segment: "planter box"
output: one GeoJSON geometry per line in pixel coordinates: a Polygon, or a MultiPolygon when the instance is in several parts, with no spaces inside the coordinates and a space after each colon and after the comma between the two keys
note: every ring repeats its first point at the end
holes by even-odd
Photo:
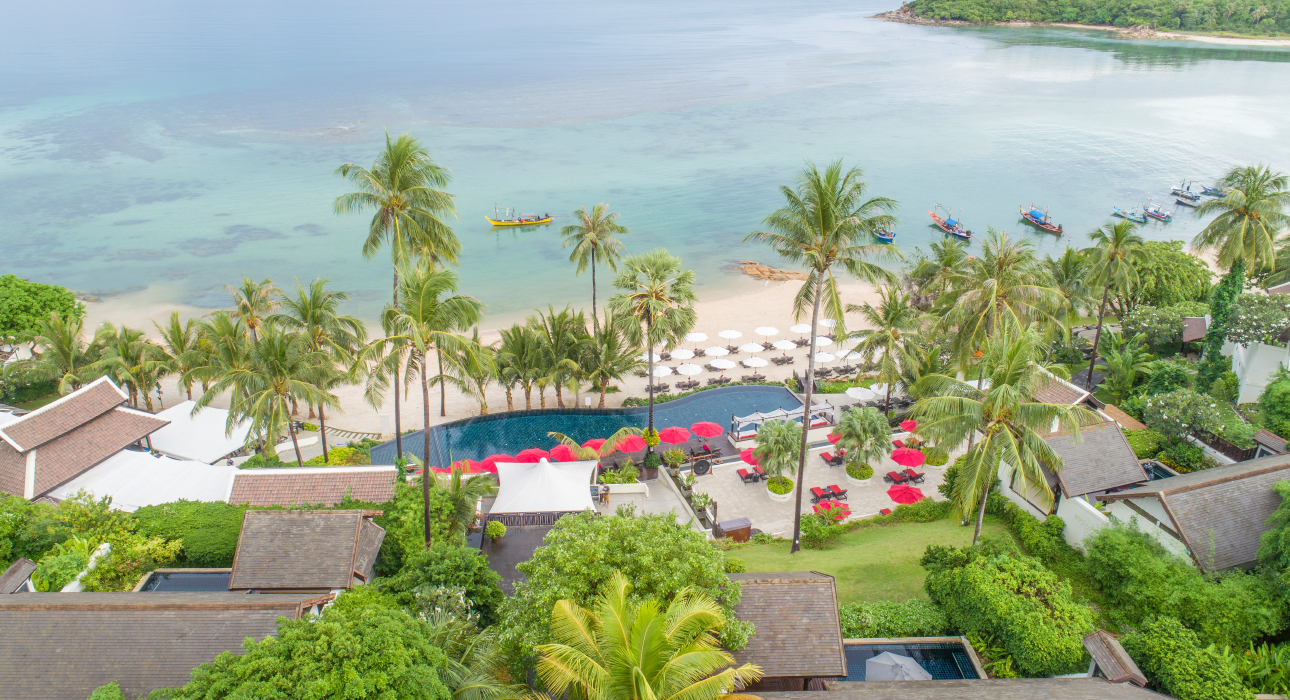
{"type": "Polygon", "coordinates": [[[863,486],[868,485],[872,481],[873,477],[866,479],[857,479],[853,477],[848,473],[844,472],[844,475],[847,481],[852,484],[858,486],[863,486]]]}
{"type": "Polygon", "coordinates": [[[777,494],[771,491],[767,485],[767,493],[772,501],[781,502],[786,502],[792,499],[794,495],[793,490],[785,494],[777,494]]]}

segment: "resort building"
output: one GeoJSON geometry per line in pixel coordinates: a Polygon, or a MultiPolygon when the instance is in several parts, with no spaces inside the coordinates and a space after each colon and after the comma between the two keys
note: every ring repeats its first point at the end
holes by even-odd
{"type": "Polygon", "coordinates": [[[1267,521],[1282,501],[1273,488],[1278,481],[1290,479],[1290,456],[1278,455],[1161,479],[1131,489],[1098,496],[1109,505],[1110,516],[1125,522],[1135,519],[1142,530],[1151,534],[1169,550],[1193,561],[1203,571],[1209,572],[1248,567],[1256,563],[1261,534],[1268,528],[1267,521]]]}
{"type": "Polygon", "coordinates": [[[225,500],[233,505],[268,506],[335,506],[346,498],[365,503],[384,503],[392,498],[398,469],[393,466],[349,466],[345,467],[293,467],[239,470],[235,468],[225,484],[226,493],[213,500],[225,500]]]}
{"type": "Polygon", "coordinates": [[[336,592],[363,584],[371,580],[376,559],[386,531],[371,521],[380,511],[340,510],[336,511],[248,510],[245,514],[228,583],[229,590],[260,592],[336,592]]]}
{"type": "Polygon", "coordinates": [[[754,623],[755,631],[744,648],[734,653],[736,664],[753,663],[762,668],[764,678],[744,690],[760,695],[765,691],[823,690],[828,682],[847,675],[847,663],[844,653],[834,577],[812,571],[772,573],[736,573],[728,576],[742,585],[741,600],[733,609],[737,618],[754,623]]]}
{"type": "Polygon", "coordinates": [[[1056,678],[956,680],[888,681],[841,682],[831,685],[827,693],[807,692],[758,692],[757,696],[765,700],[1161,700],[1170,697],[1126,683],[1112,683],[1102,678],[1074,677],[1056,678]]]}
{"type": "Polygon", "coordinates": [[[194,414],[197,403],[190,400],[156,413],[157,417],[166,420],[168,424],[151,435],[151,448],[163,454],[178,459],[214,464],[244,451],[251,424],[244,422],[237,423],[229,430],[229,410],[207,406],[194,414]]]}

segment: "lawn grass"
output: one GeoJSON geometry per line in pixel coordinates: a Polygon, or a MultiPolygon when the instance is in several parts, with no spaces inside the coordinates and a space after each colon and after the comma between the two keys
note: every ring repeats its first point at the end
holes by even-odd
{"type": "MultiPolygon", "coordinates": [[[[843,535],[834,546],[826,550],[803,549],[796,555],[789,555],[790,542],[782,542],[744,547],[730,551],[729,555],[744,560],[750,572],[797,571],[811,570],[835,576],[839,600],[841,604],[889,600],[928,599],[923,587],[925,572],[918,564],[928,544],[961,546],[970,544],[974,528],[961,526],[952,518],[927,523],[906,522],[858,529],[843,535]]],[[[988,516],[982,533],[997,534],[1006,532],[1005,526],[988,516]]]]}
{"type": "Polygon", "coordinates": [[[46,396],[21,403],[15,405],[15,407],[24,410],[31,411],[42,407],[55,401],[62,396],[57,393],[53,393],[46,396]]]}

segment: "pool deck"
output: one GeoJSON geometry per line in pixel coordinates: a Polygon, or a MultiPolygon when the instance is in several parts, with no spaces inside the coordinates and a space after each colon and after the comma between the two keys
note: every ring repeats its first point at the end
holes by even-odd
{"type": "MultiPolygon", "coordinates": [[[[711,474],[699,477],[695,487],[695,492],[709,494],[718,505],[717,520],[722,521],[747,517],[755,529],[784,537],[792,537],[795,497],[783,502],[773,501],[763,482],[743,484],[736,471],[747,466],[737,460],[714,466],[711,474]]],[[[837,485],[848,490],[846,503],[852,508],[851,520],[877,515],[881,509],[897,506],[885,493],[893,485],[883,481],[883,473],[904,469],[888,458],[883,458],[881,465],[875,467],[875,474],[868,484],[861,486],[847,480],[845,466],[829,467],[819,456],[822,451],[836,452],[832,446],[811,449],[806,462],[802,508],[805,515],[812,512],[810,488],[837,485]]],[[[916,470],[925,473],[925,482],[916,486],[927,496],[943,501],[936,487],[943,483],[945,468],[967,448],[963,447],[952,452],[946,465],[938,468],[923,466],[916,470]]]]}

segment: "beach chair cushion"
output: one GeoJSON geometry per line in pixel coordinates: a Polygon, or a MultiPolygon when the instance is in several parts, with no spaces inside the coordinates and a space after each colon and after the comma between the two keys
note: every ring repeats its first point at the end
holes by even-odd
{"type": "Polygon", "coordinates": [[[885,508],[880,510],[880,514],[886,516],[886,515],[890,515],[892,514],[892,510],[888,508],[885,508]]]}
{"type": "Polygon", "coordinates": [[[828,463],[832,463],[836,457],[832,453],[828,452],[822,452],[820,455],[821,458],[828,463]]]}
{"type": "Polygon", "coordinates": [[[813,487],[809,490],[818,498],[826,498],[829,494],[825,493],[823,489],[819,487],[813,487]]]}
{"type": "Polygon", "coordinates": [[[836,485],[831,485],[827,488],[832,491],[834,498],[842,500],[846,500],[846,495],[849,491],[836,485]]]}
{"type": "Polygon", "coordinates": [[[901,483],[909,479],[907,476],[898,472],[893,471],[886,474],[887,478],[891,481],[897,483],[901,483]]]}
{"type": "Polygon", "coordinates": [[[737,469],[737,474],[740,478],[746,482],[750,480],[753,476],[745,469],[737,469]]]}

